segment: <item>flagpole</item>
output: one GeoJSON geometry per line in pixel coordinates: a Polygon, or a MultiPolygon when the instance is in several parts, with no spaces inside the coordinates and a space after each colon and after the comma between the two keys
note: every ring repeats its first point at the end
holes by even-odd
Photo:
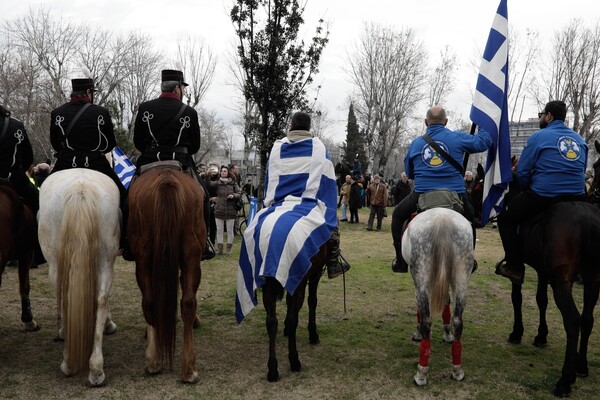
{"type": "MultiPolygon", "coordinates": [[[[466,172],[470,154],[469,153],[465,153],[463,163],[463,170],[466,172]]],[[[473,122],[470,131],[470,135],[474,135],[475,134],[476,126],[478,126],[474,123],[473,122]]]]}

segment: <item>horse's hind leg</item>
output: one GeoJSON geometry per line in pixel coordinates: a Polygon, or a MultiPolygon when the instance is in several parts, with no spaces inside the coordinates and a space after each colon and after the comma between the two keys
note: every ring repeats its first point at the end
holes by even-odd
{"type": "Polygon", "coordinates": [[[279,378],[277,357],[276,356],[276,341],[278,322],[276,313],[277,291],[278,282],[273,278],[267,278],[267,282],[263,287],[263,303],[266,313],[266,325],[269,341],[268,376],[267,374],[268,381],[273,382],[277,381],[279,378]]]}
{"type": "Polygon", "coordinates": [[[578,376],[587,377],[589,372],[588,373],[587,351],[588,347],[589,337],[593,328],[594,320],[593,312],[596,304],[597,304],[599,296],[600,288],[596,283],[592,285],[586,285],[584,288],[584,304],[581,316],[581,337],[580,348],[577,361],[577,368],[576,372],[578,376]]]}
{"type": "Polygon", "coordinates": [[[32,260],[33,254],[31,253],[19,258],[18,274],[19,278],[19,289],[21,300],[21,305],[22,309],[21,320],[23,323],[24,331],[28,332],[37,331],[40,329],[38,325],[34,319],[31,311],[29,294],[30,290],[30,285],[29,268],[32,260]]]}
{"type": "Polygon", "coordinates": [[[196,294],[201,281],[200,256],[187,264],[180,277],[180,283],[182,290],[182,296],[180,305],[183,322],[183,347],[181,355],[181,381],[184,383],[198,383],[199,377],[196,368],[196,355],[193,340],[193,327],[196,316],[197,306],[196,294]]]}
{"type": "Polygon", "coordinates": [[[290,368],[292,372],[299,372],[302,366],[298,355],[296,338],[298,323],[298,317],[299,311],[304,303],[306,286],[307,282],[304,280],[297,288],[294,295],[287,294],[286,302],[287,304],[287,310],[285,324],[288,334],[288,357],[290,364],[290,368]]]}
{"type": "Polygon", "coordinates": [[[458,381],[462,381],[464,378],[464,371],[462,367],[462,344],[461,340],[463,329],[463,321],[462,316],[466,303],[466,287],[461,288],[455,288],[456,295],[455,296],[455,307],[452,322],[454,334],[454,339],[451,350],[452,356],[452,378],[458,381]]]}
{"type": "Polygon", "coordinates": [[[149,375],[154,375],[161,372],[161,362],[158,357],[157,342],[156,332],[153,326],[154,325],[152,309],[154,306],[154,301],[151,294],[151,269],[148,264],[148,260],[138,256],[136,263],[136,276],[138,285],[142,295],[142,309],[147,326],[146,333],[147,343],[145,355],[146,359],[146,364],[145,373],[149,375]]]}
{"type": "Polygon", "coordinates": [[[520,344],[521,342],[524,330],[523,324],[522,307],[522,285],[518,284],[512,283],[511,296],[511,302],[513,306],[513,329],[508,338],[508,342],[514,344],[520,344]]]}
{"type": "Polygon", "coordinates": [[[579,333],[580,315],[574,302],[571,291],[571,284],[567,282],[560,282],[553,285],[555,302],[561,313],[566,334],[567,339],[565,355],[561,376],[554,389],[553,392],[557,397],[565,397],[569,395],[571,391],[571,384],[575,383],[576,377],[577,347],[579,333]]]}
{"type": "Polygon", "coordinates": [[[422,336],[419,353],[419,362],[417,368],[417,372],[414,377],[414,382],[419,386],[423,386],[427,384],[428,368],[430,353],[430,347],[431,329],[432,323],[429,306],[429,299],[427,293],[424,291],[417,291],[417,307],[421,316],[421,320],[419,328],[422,336]]]}
{"type": "Polygon", "coordinates": [[[109,317],[108,302],[109,292],[112,284],[113,276],[113,266],[111,262],[106,262],[100,266],[100,275],[98,291],[96,319],[95,325],[93,350],[89,362],[89,370],[88,379],[90,386],[94,387],[103,386],[105,383],[105,374],[103,370],[103,355],[102,351],[103,341],[103,336],[106,323],[109,317]]]}

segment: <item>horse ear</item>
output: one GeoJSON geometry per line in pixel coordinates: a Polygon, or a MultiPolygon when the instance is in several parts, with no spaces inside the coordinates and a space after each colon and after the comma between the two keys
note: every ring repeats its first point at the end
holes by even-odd
{"type": "Polygon", "coordinates": [[[599,142],[596,138],[595,143],[595,147],[596,151],[600,153],[600,140],[599,142]]]}

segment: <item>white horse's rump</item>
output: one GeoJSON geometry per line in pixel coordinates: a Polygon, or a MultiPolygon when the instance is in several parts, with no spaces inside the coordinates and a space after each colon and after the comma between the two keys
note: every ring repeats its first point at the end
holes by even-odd
{"type": "Polygon", "coordinates": [[[454,340],[452,344],[452,377],[460,381],[465,377],[461,365],[461,338],[463,325],[462,318],[467,296],[467,287],[473,264],[473,235],[471,225],[460,213],[444,208],[435,208],[418,214],[412,221],[403,236],[402,243],[402,255],[411,268],[411,272],[415,285],[417,306],[421,316],[420,330],[422,337],[418,370],[414,380],[419,385],[426,385],[429,356],[431,328],[432,323],[431,314],[441,312],[451,289],[454,297],[454,309],[452,321],[454,340]]]}
{"type": "Polygon", "coordinates": [[[67,376],[89,368],[89,381],[92,386],[102,385],[105,379],[103,368],[102,339],[104,330],[115,332],[116,328],[110,319],[108,297],[112,283],[114,262],[118,251],[120,234],[119,191],[113,181],[102,173],[86,169],[70,169],[51,174],[46,180],[40,191],[40,207],[38,218],[40,244],[49,264],[49,276],[56,289],[57,307],[62,324],[59,328],[59,338],[64,335],[65,345],[61,369],[67,376]]]}

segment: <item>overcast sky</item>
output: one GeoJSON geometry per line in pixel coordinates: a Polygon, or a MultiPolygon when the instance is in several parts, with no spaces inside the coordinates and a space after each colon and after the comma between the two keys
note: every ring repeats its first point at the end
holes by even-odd
{"type": "MultiPolygon", "coordinates": [[[[347,61],[347,54],[357,41],[364,22],[375,22],[398,28],[412,27],[429,51],[432,64],[436,63],[440,51],[448,44],[458,57],[460,68],[456,79],[455,92],[449,97],[447,106],[457,117],[468,118],[471,101],[471,89],[476,83],[476,73],[470,66],[478,49],[483,50],[499,0],[308,0],[305,16],[306,38],[310,38],[318,19],[322,17],[330,23],[330,41],[325,50],[320,67],[321,72],[314,81],[322,86],[318,99],[334,121],[330,128],[330,137],[340,141],[345,140],[346,98],[353,88],[343,68],[347,61]]],[[[151,35],[162,48],[175,47],[177,39],[189,35],[203,38],[218,57],[215,77],[203,103],[207,108],[214,109],[227,125],[234,115],[231,105],[237,95],[228,75],[227,54],[233,50],[235,35],[229,16],[232,0],[97,0],[93,2],[72,0],[31,1],[27,0],[0,0],[1,20],[10,19],[23,15],[30,7],[36,9],[42,4],[58,16],[92,23],[117,32],[137,31],[151,35]]],[[[548,51],[554,32],[574,18],[579,18],[589,27],[600,18],[600,3],[596,0],[508,0],[509,27],[524,34],[526,28],[538,31],[543,42],[542,48],[548,51]]],[[[175,67],[171,60],[165,60],[165,68],[175,67]]]]}

